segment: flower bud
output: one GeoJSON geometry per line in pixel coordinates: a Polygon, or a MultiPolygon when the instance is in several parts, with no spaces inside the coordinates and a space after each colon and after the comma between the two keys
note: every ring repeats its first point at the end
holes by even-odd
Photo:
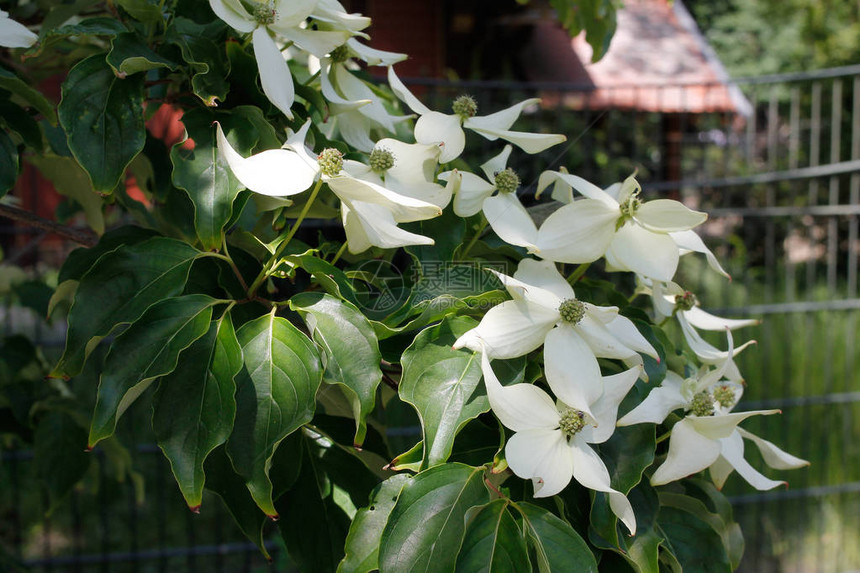
{"type": "Polygon", "coordinates": [[[570,323],[574,325],[580,322],[585,315],[585,305],[581,301],[574,299],[565,299],[560,305],[558,310],[563,321],[570,323]]]}
{"type": "Polygon", "coordinates": [[[343,168],[343,155],[339,150],[332,148],[325,148],[318,156],[318,163],[322,174],[329,177],[334,177],[338,175],[343,168]]]}
{"type": "Polygon", "coordinates": [[[381,173],[393,167],[395,163],[395,159],[393,153],[389,150],[385,148],[380,148],[378,147],[373,149],[370,155],[369,160],[370,167],[374,172],[381,173]]]}
{"type": "Polygon", "coordinates": [[[495,174],[495,185],[498,190],[503,193],[514,193],[520,184],[520,180],[516,173],[510,168],[508,168],[495,174]]]}
{"type": "Polygon", "coordinates": [[[464,120],[476,115],[477,111],[477,103],[473,97],[466,95],[462,95],[455,99],[452,106],[453,112],[464,120]]]}

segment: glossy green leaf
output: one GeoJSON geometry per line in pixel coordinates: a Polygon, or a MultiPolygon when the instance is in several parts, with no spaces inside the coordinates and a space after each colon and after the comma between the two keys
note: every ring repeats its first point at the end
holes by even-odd
{"type": "Polygon", "coordinates": [[[214,35],[212,26],[204,26],[186,18],[176,16],[171,23],[166,33],[166,41],[179,47],[183,58],[191,67],[194,73],[191,80],[193,92],[209,107],[217,105],[218,101],[225,101],[230,86],[225,79],[228,73],[228,66],[223,54],[223,50],[210,39],[214,35]]]}
{"type": "Polygon", "coordinates": [[[19,158],[17,148],[12,140],[4,131],[0,131],[0,197],[2,197],[11,190],[18,178],[19,158]]]}
{"type": "Polygon", "coordinates": [[[314,278],[326,292],[334,296],[345,300],[355,305],[359,308],[363,308],[356,299],[352,282],[342,270],[315,256],[312,251],[285,257],[289,263],[306,271],[314,278]]]}
{"type": "Polygon", "coordinates": [[[156,23],[161,21],[163,16],[159,4],[156,0],[115,0],[117,4],[123,8],[127,12],[135,19],[145,23],[156,23]]]}
{"type": "Polygon", "coordinates": [[[656,447],[655,425],[650,424],[638,424],[636,425],[616,428],[611,438],[599,446],[601,455],[610,473],[612,487],[625,494],[641,481],[644,470],[653,463],[656,447]]]}
{"type": "Polygon", "coordinates": [[[229,313],[212,322],[206,334],[181,353],[177,368],[170,374],[161,378],[153,406],[153,427],[159,446],[169,461],[175,478],[188,506],[194,510],[201,505],[205,478],[203,469],[205,459],[217,446],[226,442],[231,432],[236,410],[234,377],[242,367],[242,354],[229,313]]]}
{"type": "Polygon", "coordinates": [[[378,568],[379,546],[383,530],[402,488],[412,478],[407,474],[396,474],[378,486],[372,493],[367,506],[358,510],[351,524],[345,545],[345,555],[338,567],[338,573],[368,573],[378,568]]]}
{"type": "Polygon", "coordinates": [[[38,121],[25,109],[6,98],[4,93],[0,92],[0,127],[5,126],[9,130],[18,134],[25,145],[38,152],[43,152],[43,135],[38,121]]]}
{"type": "Polygon", "coordinates": [[[687,494],[694,497],[704,503],[709,511],[713,511],[722,520],[722,525],[719,529],[730,558],[734,570],[738,567],[743,556],[745,544],[743,534],[738,523],[734,521],[732,506],[728,499],[711,481],[694,478],[687,478],[684,483],[687,494]]]}
{"type": "Polygon", "coordinates": [[[59,272],[58,283],[62,283],[69,280],[79,280],[89,271],[101,256],[122,246],[131,246],[158,236],[154,231],[131,225],[126,225],[108,231],[99,238],[99,242],[93,247],[78,247],[69,254],[59,272]]]}
{"type": "Polygon", "coordinates": [[[63,85],[61,101],[58,108],[60,122],[68,137],[68,145],[76,159],[89,175],[96,190],[105,193],[112,191],[123,177],[126,168],[133,158],[143,149],[146,136],[143,113],[144,87],[144,74],[135,74],[123,79],[117,77],[103,54],[96,54],[80,62],[73,67],[63,85]]]}
{"type": "Polygon", "coordinates": [[[55,188],[59,193],[72,199],[80,205],[84,212],[88,225],[99,235],[104,234],[105,226],[103,210],[104,201],[102,197],[94,191],[89,176],[72,157],[65,157],[53,155],[42,155],[28,158],[29,162],[36,166],[43,175],[52,182],[55,188]]]}
{"type": "Polygon", "coordinates": [[[523,516],[523,521],[530,543],[534,547],[538,568],[541,573],[551,573],[559,571],[597,572],[597,563],[587,544],[569,524],[544,508],[524,502],[515,505],[523,516]]]}
{"type": "Polygon", "coordinates": [[[444,464],[419,473],[404,486],[382,534],[379,555],[379,568],[381,573],[399,573],[405,571],[422,571],[426,573],[454,572],[458,552],[462,544],[465,531],[465,519],[469,508],[489,502],[489,493],[483,483],[483,468],[475,468],[459,464],[444,464]]]}
{"type": "Polygon", "coordinates": [[[525,536],[508,510],[510,501],[506,499],[497,499],[484,506],[473,508],[467,516],[467,528],[461,549],[457,559],[456,569],[458,573],[484,572],[489,573],[518,573],[531,570],[525,536]]]}
{"type": "Polygon", "coordinates": [[[173,166],[173,182],[179,188],[185,190],[194,206],[194,222],[197,235],[206,250],[215,250],[221,247],[223,240],[223,230],[233,213],[233,203],[242,187],[225,162],[220,159],[216,146],[214,121],[219,121],[232,145],[241,153],[249,155],[261,140],[269,143],[275,137],[272,128],[263,120],[258,109],[245,106],[233,110],[229,113],[215,113],[205,109],[195,109],[184,114],[182,120],[189,137],[194,141],[194,149],[186,149],[179,143],[172,148],[170,155],[173,166]]]}
{"type": "Polygon", "coordinates": [[[7,90],[13,94],[13,101],[24,104],[34,108],[46,118],[51,124],[56,125],[56,113],[53,104],[43,95],[13,73],[1,67],[0,68],[0,88],[7,90]]]}
{"type": "Polygon", "coordinates": [[[658,519],[660,530],[665,534],[668,547],[681,565],[684,571],[692,571],[704,573],[722,573],[732,571],[732,567],[719,533],[710,525],[695,513],[677,507],[667,506],[664,503],[661,507],[658,519]]]}
{"type": "Polygon", "coordinates": [[[141,317],[117,337],[105,359],[104,369],[100,379],[96,404],[90,431],[89,444],[90,449],[101,440],[113,434],[117,420],[134,400],[147,389],[154,379],[172,372],[176,366],[180,352],[206,333],[209,328],[213,305],[219,301],[205,295],[194,294],[160,301],[148,308],[141,317]]]}
{"type": "Polygon", "coordinates": [[[330,384],[341,384],[351,399],[353,415],[356,421],[355,444],[362,445],[366,432],[366,418],[375,406],[377,388],[383,376],[380,366],[381,356],[373,328],[361,312],[349,303],[325,294],[315,293],[302,293],[290,299],[290,307],[301,315],[314,340],[322,348],[325,367],[324,381],[330,384]]]}
{"type": "MultiPolygon", "coordinates": [[[[259,509],[250,495],[243,478],[236,473],[223,447],[217,447],[206,459],[204,467],[206,476],[205,488],[215,493],[220,497],[238,526],[249,540],[253,542],[267,559],[271,559],[265,547],[263,536],[263,531],[267,518],[259,509]]],[[[300,460],[295,461],[299,464],[300,460]]]]}
{"type": "Polygon", "coordinates": [[[422,424],[424,446],[423,467],[430,467],[444,462],[450,454],[456,435],[468,421],[489,410],[489,405],[484,388],[480,383],[482,376],[478,354],[466,349],[453,350],[452,346],[458,337],[478,324],[475,320],[467,317],[447,318],[437,325],[423,330],[404,353],[402,359],[403,373],[399,387],[399,394],[402,400],[412,405],[418,413],[422,424]]]}
{"type": "Polygon", "coordinates": [[[156,237],[131,246],[122,246],[101,256],[80,281],[68,319],[69,325],[64,353],[51,375],[53,377],[69,377],[79,373],[89,353],[100,340],[111,332],[115,326],[136,321],[149,306],[160,300],[181,294],[192,263],[201,253],[184,242],[164,237],[156,237]]]}
{"type": "Polygon", "coordinates": [[[61,410],[51,410],[39,419],[34,434],[34,462],[36,473],[47,488],[50,499],[51,510],[64,499],[71,489],[84,475],[89,467],[91,456],[86,453],[85,448],[87,438],[86,431],[72,416],[61,410]]]}
{"type": "Polygon", "coordinates": [[[111,49],[107,56],[106,60],[117,76],[122,78],[129,75],[163,67],[174,71],[178,67],[176,63],[159,55],[147,46],[139,35],[133,32],[125,32],[114,37],[111,42],[111,49]]]}
{"type": "Polygon", "coordinates": [[[335,570],[344,555],[344,544],[349,528],[349,516],[335,502],[333,489],[319,458],[318,447],[313,439],[304,439],[304,454],[301,461],[301,471],[294,486],[278,500],[275,506],[282,518],[279,522],[280,531],[290,555],[304,573],[329,573],[335,570]]]}
{"type": "Polygon", "coordinates": [[[686,495],[666,492],[662,492],[658,495],[661,506],[674,507],[691,513],[709,525],[720,535],[725,550],[734,569],[739,564],[743,554],[744,546],[742,533],[738,524],[720,514],[711,512],[702,500],[686,495]]]}
{"type": "Polygon", "coordinates": [[[227,450],[237,472],[244,477],[254,500],[266,514],[273,517],[277,515],[272,498],[272,484],[268,475],[268,468],[276,447],[287,435],[312,419],[315,409],[315,396],[322,379],[322,368],[318,352],[311,340],[285,319],[269,314],[244,324],[238,331],[237,335],[244,357],[244,364],[236,378],[237,392],[237,410],[234,428],[227,444],[227,450]]]}

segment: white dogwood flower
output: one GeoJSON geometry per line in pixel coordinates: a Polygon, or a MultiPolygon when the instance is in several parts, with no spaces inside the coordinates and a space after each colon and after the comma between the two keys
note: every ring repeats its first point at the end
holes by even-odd
{"type": "Polygon", "coordinates": [[[628,318],[618,315],[618,307],[601,307],[577,300],[573,290],[550,262],[523,259],[513,277],[495,272],[513,298],[489,310],[477,326],[463,334],[454,344],[454,348],[465,347],[485,353],[491,358],[511,358],[524,355],[544,344],[544,359],[548,382],[554,394],[568,405],[587,412],[590,404],[601,396],[603,389],[597,357],[623,360],[630,365],[642,364],[641,353],[657,358],[657,353],[628,318]]]}
{"type": "Polygon", "coordinates": [[[662,423],[671,411],[684,408],[688,414],[672,427],[668,453],[665,462],[657,468],[651,479],[651,485],[663,485],[709,468],[712,479],[717,487],[721,487],[734,469],[757,490],[771,489],[784,482],[769,479],[753,468],[744,458],[743,438],[751,440],[759,448],[766,463],[775,469],[793,469],[808,465],[806,461],[786,453],[773,444],[737,427],[739,423],[752,416],[777,414],[780,410],[763,410],[743,412],[731,412],[743,393],[743,385],[721,380],[731,359],[733,343],[728,332],[729,346],[728,356],[714,369],[702,369],[697,377],[684,380],[673,372],[668,372],[665,379],[658,388],[653,389],[642,403],[618,421],[619,427],[640,423],[662,423]]]}
{"type": "Polygon", "coordinates": [[[243,33],[251,33],[255,58],[257,62],[263,91],[270,101],[291,120],[293,116],[290,109],[295,99],[293,79],[281,50],[272,34],[291,42],[320,58],[348,40],[352,35],[351,30],[314,30],[304,27],[305,22],[317,9],[319,0],[257,0],[252,3],[254,13],[249,13],[239,0],[209,0],[210,7],[217,16],[233,28],[243,33]]]}
{"type": "Polygon", "coordinates": [[[533,480],[535,497],[549,497],[562,491],[572,478],[585,487],[608,494],[610,508],[633,535],[636,530],[635,514],[625,495],[611,488],[609,471],[591,444],[604,443],[613,433],[619,404],[638,378],[640,367],[601,379],[606,391],[589,406],[594,419],[587,420],[585,413],[560,401],[556,404],[546,392],[534,385],[521,383],[503,387],[493,371],[487,353],[481,353],[482,367],[487,394],[493,412],[504,425],[515,432],[505,445],[505,455],[508,466],[520,478],[533,480]]]}
{"type": "Polygon", "coordinates": [[[703,339],[697,330],[718,331],[732,330],[761,323],[756,319],[726,319],[703,311],[696,296],[673,282],[652,281],[642,276],[637,278],[639,284],[638,291],[651,295],[657,322],[669,316],[675,316],[689,347],[703,364],[716,364],[728,358],[725,375],[731,381],[741,383],[742,377],[733,358],[746,348],[757,341],[751,340],[738,347],[734,348],[734,352],[722,351],[703,339]]]}
{"type": "Polygon", "coordinates": [[[404,196],[409,197],[435,205],[443,209],[450,203],[452,195],[452,185],[443,186],[433,181],[440,151],[439,145],[410,144],[389,138],[378,141],[369,155],[369,165],[355,161],[345,161],[344,170],[354,177],[377,184],[404,196]]]}
{"type": "MultiPolygon", "coordinates": [[[[580,192],[587,199],[570,202],[553,213],[541,226],[540,233],[557,235],[555,243],[532,231],[534,224],[527,231],[520,234],[522,239],[535,238],[532,244],[541,258],[549,246],[561,249],[561,257],[547,256],[558,262],[585,263],[605,255],[608,266],[616,270],[631,271],[655,280],[670,281],[674,276],[682,249],[688,251],[700,248],[687,232],[707,220],[707,214],[691,210],[677,201],[665,199],[643,202],[639,198],[641,188],[633,176],[604,190],[578,176],[559,171],[546,171],[539,177],[538,193],[553,184],[553,198],[565,200],[573,197],[566,189],[566,185],[580,192]],[[574,236],[564,230],[569,226],[576,232],[574,236]],[[679,232],[678,238],[672,236],[679,232]]],[[[507,228],[516,225],[516,213],[500,212],[492,224],[507,228]]]]}
{"type": "Polygon", "coordinates": [[[438,175],[439,179],[450,183],[454,192],[454,213],[461,217],[469,217],[479,212],[497,190],[499,195],[514,194],[519,186],[520,182],[519,178],[513,170],[507,168],[507,163],[513,148],[507,144],[501,152],[480,166],[486,176],[486,179],[472,173],[455,170],[443,172],[438,175]]]}
{"type": "Polygon", "coordinates": [[[38,40],[38,36],[23,25],[9,18],[9,13],[0,9],[0,46],[10,48],[27,48],[33,45],[38,40]]]}
{"type": "Polygon", "coordinates": [[[332,149],[325,150],[315,157],[306,149],[305,140],[310,124],[309,119],[297,133],[291,133],[282,148],[269,150],[244,158],[231,146],[218,124],[217,129],[218,152],[239,181],[249,190],[269,196],[282,197],[294,195],[306,190],[321,176],[341,202],[342,217],[350,252],[358,253],[372,246],[388,248],[410,245],[433,245],[433,239],[400,229],[396,223],[422,220],[441,215],[442,209],[436,205],[396,193],[379,184],[355,178],[343,169],[344,161],[339,151],[332,149]]]}
{"type": "Polygon", "coordinates": [[[465,146],[465,133],[462,128],[467,128],[492,141],[501,138],[514,144],[530,154],[538,153],[567,139],[564,135],[521,132],[509,130],[526,106],[539,103],[539,98],[529,99],[487,116],[477,116],[477,105],[474,99],[469,96],[460,96],[453,104],[453,114],[445,114],[430,110],[413,95],[397,76],[392,66],[389,66],[388,78],[390,86],[395,95],[419,116],[415,126],[415,137],[417,142],[427,144],[442,144],[441,164],[447,163],[459,157],[465,146]]]}
{"type": "Polygon", "coordinates": [[[376,129],[389,134],[395,132],[396,124],[413,117],[392,115],[369,85],[351,72],[350,66],[357,67],[351,60],[354,56],[373,66],[389,66],[406,58],[405,54],[377,50],[361,44],[354,38],[350,38],[344,45],[339,47],[320,61],[320,73],[321,91],[328,103],[332,127],[336,128],[346,142],[360,151],[369,152],[375,147],[370,135],[376,129]]]}

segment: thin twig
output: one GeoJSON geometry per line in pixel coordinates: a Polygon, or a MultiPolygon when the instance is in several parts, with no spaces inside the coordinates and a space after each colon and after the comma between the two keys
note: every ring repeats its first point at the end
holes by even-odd
{"type": "Polygon", "coordinates": [[[48,231],[86,247],[92,247],[96,245],[98,241],[98,237],[94,232],[87,229],[81,229],[69,227],[39,216],[31,212],[4,204],[0,204],[0,216],[8,218],[25,223],[28,226],[48,231]]]}

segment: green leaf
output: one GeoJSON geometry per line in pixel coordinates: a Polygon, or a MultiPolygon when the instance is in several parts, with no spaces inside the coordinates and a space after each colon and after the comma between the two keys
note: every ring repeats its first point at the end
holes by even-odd
{"type": "Polygon", "coordinates": [[[368,573],[378,568],[379,546],[383,530],[402,488],[412,478],[407,474],[396,474],[379,485],[371,494],[367,507],[359,509],[351,523],[345,546],[345,555],[338,567],[338,573],[368,573]]]}
{"type": "Polygon", "coordinates": [[[269,314],[245,324],[238,330],[237,335],[244,357],[244,365],[236,377],[237,393],[237,409],[235,425],[227,444],[227,450],[237,472],[244,477],[254,500],[265,513],[272,517],[278,516],[272,502],[272,484],[268,475],[268,468],[276,447],[286,436],[312,419],[315,408],[315,396],[322,379],[322,368],[317,350],[309,339],[285,319],[269,314]]]}
{"type": "Polygon", "coordinates": [[[163,17],[159,5],[151,0],[116,0],[116,3],[120,6],[134,18],[142,22],[151,24],[161,22],[163,17]]]}
{"type": "Polygon", "coordinates": [[[100,379],[97,398],[89,438],[90,448],[114,433],[117,420],[134,400],[146,390],[154,379],[172,372],[176,366],[180,352],[206,333],[209,328],[213,305],[219,301],[205,295],[196,294],[159,301],[146,310],[141,317],[117,337],[105,359],[103,372],[100,379]]]}
{"type": "Polygon", "coordinates": [[[105,229],[103,210],[104,201],[102,197],[94,191],[89,176],[72,157],[63,157],[54,155],[30,156],[27,160],[34,165],[45,177],[51,181],[58,192],[72,199],[82,207],[88,224],[97,234],[101,235],[105,229]]]}
{"type": "Polygon", "coordinates": [[[78,248],[72,251],[64,262],[59,274],[58,283],[62,283],[71,280],[79,280],[89,271],[101,256],[122,246],[131,246],[152,238],[158,236],[154,231],[131,225],[126,225],[109,231],[100,237],[99,241],[95,246],[87,248],[78,248]]]}
{"type": "Polygon", "coordinates": [[[744,538],[739,524],[734,521],[733,514],[733,509],[730,502],[722,492],[718,490],[712,482],[702,479],[689,478],[684,481],[684,486],[688,495],[692,496],[704,503],[708,510],[712,510],[721,518],[722,526],[717,530],[720,532],[732,563],[733,570],[739,566],[744,550],[744,538]]]}
{"type": "Polygon", "coordinates": [[[259,130],[256,115],[260,111],[246,106],[232,110],[229,114],[221,113],[217,114],[205,109],[195,109],[184,114],[182,120],[188,134],[195,144],[193,149],[186,149],[180,144],[175,145],[170,152],[173,169],[173,181],[176,187],[185,190],[194,205],[195,232],[206,250],[219,249],[223,241],[223,229],[232,216],[233,203],[242,187],[225,162],[220,159],[216,147],[214,121],[220,121],[229,140],[241,153],[250,154],[260,140],[275,137],[267,123],[265,130],[259,130]]]}
{"type": "Polygon", "coordinates": [[[16,295],[21,305],[36,312],[38,316],[43,317],[47,316],[48,306],[54,291],[50,286],[40,280],[34,279],[13,284],[12,290],[16,295]]]}
{"type": "Polygon", "coordinates": [[[87,438],[85,429],[80,426],[72,416],[61,410],[50,410],[47,414],[39,419],[34,434],[34,461],[36,473],[47,488],[51,500],[49,512],[53,510],[65,497],[71,489],[84,475],[89,467],[91,457],[84,451],[87,438]]]}
{"type": "Polygon", "coordinates": [[[227,455],[224,447],[218,447],[207,457],[204,466],[206,478],[205,487],[219,496],[222,500],[238,526],[247,538],[255,544],[267,559],[272,560],[265,547],[263,536],[263,528],[267,520],[266,516],[261,512],[251,497],[245,484],[245,480],[235,472],[227,455]]]}
{"type": "Polygon", "coordinates": [[[662,505],[658,517],[658,523],[661,530],[665,535],[668,546],[685,571],[692,571],[704,573],[730,572],[732,567],[719,533],[710,525],[696,514],[681,508],[662,505]]]}
{"type": "Polygon", "coordinates": [[[610,473],[612,488],[626,494],[641,481],[644,470],[653,463],[656,447],[655,425],[649,424],[638,424],[636,425],[616,428],[609,440],[600,445],[600,451],[610,473]]]}
{"type": "MultiPolygon", "coordinates": [[[[213,25],[205,26],[198,24],[188,18],[177,17],[171,23],[166,33],[165,38],[167,42],[177,45],[180,49],[183,59],[190,65],[194,72],[191,80],[193,92],[209,107],[214,107],[218,102],[226,99],[230,87],[226,80],[229,70],[222,49],[209,38],[215,36],[213,25]]],[[[221,26],[220,20],[216,25],[221,26]]]]}
{"type": "Polygon", "coordinates": [[[381,573],[396,573],[419,570],[427,573],[452,572],[463,540],[467,512],[471,507],[489,502],[489,493],[483,483],[483,468],[475,468],[459,464],[447,464],[434,467],[418,474],[404,486],[382,534],[379,555],[379,568],[381,573]]]}
{"type": "Polygon", "coordinates": [[[178,67],[176,63],[159,55],[148,47],[137,33],[131,32],[125,32],[118,35],[111,40],[111,49],[108,54],[106,60],[117,76],[121,78],[137,73],[159,68],[174,70],[178,67]]]}
{"type": "Polygon", "coordinates": [[[522,514],[525,528],[531,544],[535,549],[538,568],[541,573],[550,573],[560,571],[597,572],[597,562],[585,542],[569,524],[544,508],[528,503],[513,504],[522,514]]]}
{"type": "Polygon", "coordinates": [[[342,270],[313,255],[313,250],[305,253],[284,257],[289,263],[306,271],[315,279],[326,292],[338,298],[346,300],[359,308],[363,308],[358,302],[353,291],[353,283],[342,270]]]}
{"type": "Polygon", "coordinates": [[[104,54],[97,54],[80,62],[71,69],[62,89],[62,98],[58,109],[60,122],[67,134],[69,147],[76,159],[89,174],[96,190],[107,193],[117,186],[131,160],[144,148],[146,135],[143,113],[144,89],[144,74],[136,74],[124,79],[119,79],[106,61],[104,54]]]}
{"type": "Polygon", "coordinates": [[[189,507],[195,511],[201,504],[205,479],[204,462],[209,453],[228,439],[232,429],[236,410],[234,377],[242,367],[242,352],[236,337],[230,315],[225,313],[220,319],[212,322],[206,334],[181,353],[177,369],[160,380],[153,404],[153,427],[159,446],[170,462],[174,476],[189,507]]]}
{"type": "MultiPolygon", "coordinates": [[[[403,373],[399,387],[400,398],[415,408],[421,420],[424,444],[423,467],[430,467],[445,462],[450,455],[456,435],[468,422],[490,409],[484,388],[480,383],[482,376],[478,354],[466,349],[453,350],[452,345],[464,333],[477,325],[476,321],[468,317],[448,317],[437,325],[423,330],[402,355],[403,373]]],[[[506,369],[501,380],[508,380],[517,370],[512,360],[510,372],[506,369]]]]}
{"type": "Polygon", "coordinates": [[[306,292],[295,296],[290,301],[290,307],[301,315],[315,342],[322,348],[325,367],[324,379],[325,383],[341,385],[349,395],[356,424],[354,442],[357,446],[363,443],[367,428],[366,417],[375,407],[376,391],[382,378],[382,372],[380,367],[381,355],[373,328],[361,312],[351,304],[326,294],[306,292]]]}
{"type": "Polygon", "coordinates": [[[18,99],[20,103],[24,103],[34,108],[46,118],[52,125],[56,125],[57,119],[53,104],[43,95],[13,73],[0,67],[0,88],[7,90],[13,94],[13,100],[18,99]]]}
{"type": "Polygon", "coordinates": [[[134,245],[120,247],[103,255],[81,279],[68,319],[69,325],[64,353],[59,362],[52,372],[50,377],[70,377],[79,373],[89,353],[101,339],[109,334],[115,326],[136,321],[149,306],[165,298],[176,296],[182,292],[192,263],[201,253],[184,242],[164,237],[156,237],[134,245]]]}
{"type": "Polygon", "coordinates": [[[0,197],[2,197],[12,189],[17,181],[19,168],[19,160],[17,148],[12,140],[5,131],[0,131],[0,197]]]}
{"type": "Polygon", "coordinates": [[[531,567],[528,556],[528,550],[523,533],[507,509],[510,503],[508,499],[497,499],[484,506],[473,508],[467,516],[468,523],[462,547],[458,556],[456,568],[457,572],[519,573],[529,571],[531,567]]]}
{"type": "Polygon", "coordinates": [[[303,454],[301,461],[301,471],[295,485],[276,502],[276,507],[282,518],[279,522],[279,528],[290,556],[297,562],[301,571],[308,573],[329,573],[335,570],[344,553],[344,543],[349,527],[349,516],[335,503],[333,488],[319,460],[316,442],[304,438],[303,454]]]}
{"type": "MultiPolygon", "coordinates": [[[[743,554],[744,547],[742,534],[739,525],[730,519],[726,519],[723,515],[711,512],[702,500],[686,495],[664,492],[660,492],[659,501],[662,507],[672,507],[693,513],[698,518],[710,525],[720,536],[725,550],[734,568],[739,564],[743,554]]],[[[700,484],[705,482],[699,480],[700,484]]]]}
{"type": "Polygon", "coordinates": [[[9,100],[0,91],[0,126],[5,125],[6,128],[18,134],[25,145],[38,152],[42,152],[43,148],[43,138],[42,131],[38,122],[25,109],[9,100]]]}

